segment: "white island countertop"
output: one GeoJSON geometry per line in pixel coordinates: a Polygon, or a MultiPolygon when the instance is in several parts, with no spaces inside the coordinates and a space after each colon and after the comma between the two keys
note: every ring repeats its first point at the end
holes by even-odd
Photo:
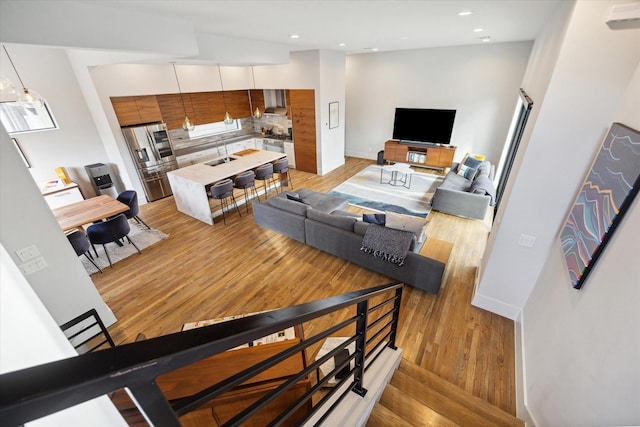
{"type": "Polygon", "coordinates": [[[260,150],[250,150],[250,153],[243,155],[236,154],[229,156],[235,160],[213,166],[206,165],[220,159],[211,160],[171,171],[167,173],[177,207],[179,211],[198,219],[208,224],[213,225],[211,209],[207,192],[207,187],[219,181],[230,178],[243,172],[274,161],[287,156],[283,153],[260,150]]]}

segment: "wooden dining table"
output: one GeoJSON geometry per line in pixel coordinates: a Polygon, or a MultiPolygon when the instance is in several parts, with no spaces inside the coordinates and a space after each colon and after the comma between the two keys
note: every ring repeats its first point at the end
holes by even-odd
{"type": "Polygon", "coordinates": [[[129,206],[107,195],[101,195],[95,197],[54,209],[52,211],[56,219],[64,232],[81,227],[84,225],[99,221],[129,210],[129,206]]]}

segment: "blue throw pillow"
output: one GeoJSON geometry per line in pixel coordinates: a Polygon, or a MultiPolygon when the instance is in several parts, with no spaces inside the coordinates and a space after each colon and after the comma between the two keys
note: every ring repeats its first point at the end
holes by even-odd
{"type": "Polygon", "coordinates": [[[469,156],[465,159],[464,164],[464,165],[469,167],[470,168],[475,169],[477,170],[482,161],[477,159],[474,157],[469,156]]]}
{"type": "Polygon", "coordinates": [[[385,226],[386,222],[386,215],[384,214],[363,214],[363,221],[369,223],[377,224],[378,225],[385,226]]]}

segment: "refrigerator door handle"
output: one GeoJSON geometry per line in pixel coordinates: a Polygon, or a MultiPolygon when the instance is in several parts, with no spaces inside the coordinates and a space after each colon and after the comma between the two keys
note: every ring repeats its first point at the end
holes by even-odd
{"type": "Polygon", "coordinates": [[[156,161],[160,161],[161,158],[155,144],[155,141],[150,133],[148,128],[145,128],[145,132],[150,146],[156,160],[156,161]]]}

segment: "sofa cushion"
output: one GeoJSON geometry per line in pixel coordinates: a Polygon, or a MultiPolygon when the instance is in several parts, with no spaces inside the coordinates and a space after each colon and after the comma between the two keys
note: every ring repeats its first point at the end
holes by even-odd
{"type": "Polygon", "coordinates": [[[404,231],[412,232],[416,237],[417,244],[423,242],[426,237],[425,229],[428,222],[426,219],[410,215],[399,214],[394,212],[385,212],[386,218],[386,227],[404,231]]]}
{"type": "Polygon", "coordinates": [[[336,227],[349,231],[353,231],[356,220],[354,217],[337,214],[338,215],[331,214],[312,208],[307,211],[307,218],[327,224],[336,227]]]}
{"type": "Polygon", "coordinates": [[[453,190],[462,191],[468,191],[470,187],[471,182],[462,176],[458,175],[454,172],[449,172],[445,177],[444,181],[442,183],[438,188],[453,190]]]}
{"type": "Polygon", "coordinates": [[[459,165],[459,167],[457,171],[457,175],[462,176],[468,180],[472,182],[475,177],[477,172],[477,169],[471,167],[466,165],[467,164],[461,164],[463,165],[459,165]]]}
{"type": "Polygon", "coordinates": [[[370,224],[370,223],[362,221],[356,221],[356,223],[354,223],[354,227],[353,231],[357,234],[364,236],[366,230],[370,224]]]}
{"type": "Polygon", "coordinates": [[[346,199],[339,197],[326,194],[303,188],[298,190],[299,197],[315,209],[317,209],[327,213],[330,213],[336,210],[347,208],[348,202],[346,199]]]}
{"type": "Polygon", "coordinates": [[[309,205],[291,200],[285,197],[273,197],[269,199],[268,198],[267,203],[272,206],[283,210],[303,216],[306,216],[306,213],[309,208],[309,205]]]}
{"type": "Polygon", "coordinates": [[[296,202],[303,203],[307,204],[304,200],[297,196],[292,194],[286,194],[286,198],[289,200],[295,201],[296,202]]]}

